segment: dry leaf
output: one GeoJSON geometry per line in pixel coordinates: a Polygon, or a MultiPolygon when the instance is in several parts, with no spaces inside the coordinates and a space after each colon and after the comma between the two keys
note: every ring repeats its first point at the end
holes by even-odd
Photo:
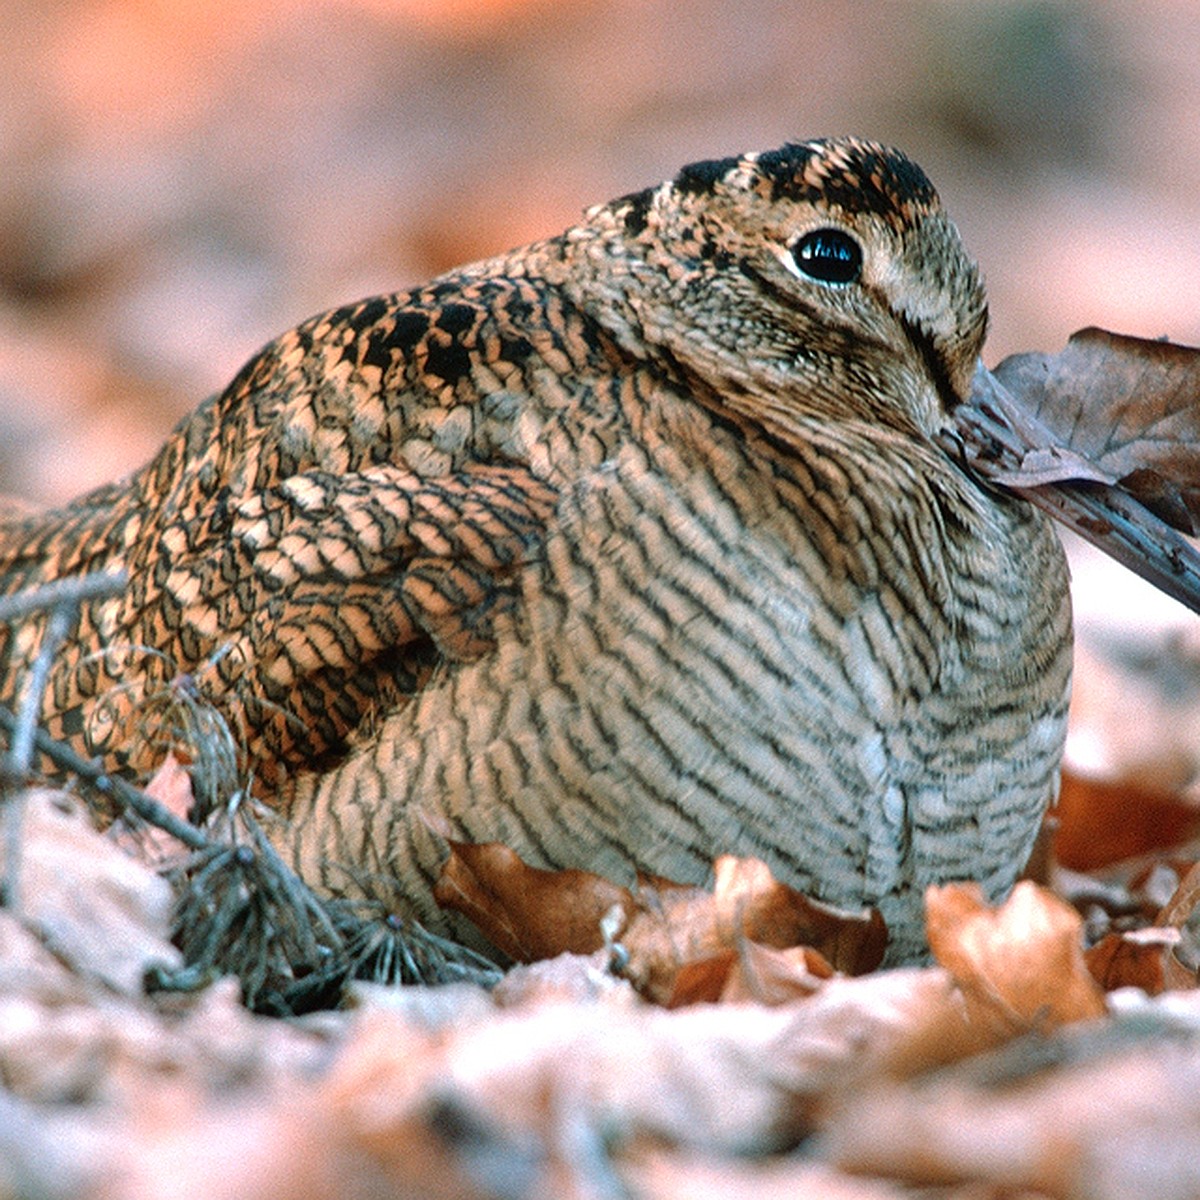
{"type": "Polygon", "coordinates": [[[746,942],[742,946],[728,973],[719,997],[722,1002],[729,1003],[751,1001],[768,1005],[778,1005],[811,995],[835,974],[833,967],[819,952],[808,947],[774,949],[755,942],[746,942]]]}
{"type": "Polygon", "coordinates": [[[1200,350],[1164,341],[1155,341],[1089,328],[1073,334],[1064,350],[1057,354],[1026,353],[1007,357],[994,371],[996,378],[1019,400],[1024,411],[1041,423],[1054,437],[1054,446],[1074,453],[1096,472],[1096,476],[1117,483],[1153,512],[1183,532],[1195,533],[1200,512],[1200,350]]]}
{"type": "Polygon", "coordinates": [[[620,1174],[629,1186],[629,1194],[644,1200],[797,1200],[806,1196],[819,1200],[912,1200],[911,1193],[896,1185],[842,1173],[823,1163],[793,1155],[763,1161],[721,1160],[648,1148],[620,1165],[620,1174]]]}
{"type": "Polygon", "coordinates": [[[1200,863],[1194,863],[1183,875],[1172,896],[1156,917],[1155,925],[1172,929],[1178,936],[1164,962],[1164,988],[1179,990],[1197,988],[1200,965],[1200,863]]]}
{"type": "Polygon", "coordinates": [[[768,867],[759,860],[722,856],[715,864],[714,890],[673,886],[642,889],[641,906],[620,939],[630,958],[623,972],[645,996],[669,1007],[719,999],[746,942],[778,949],[805,946],[814,949],[836,969],[855,974],[872,970],[883,958],[887,931],[877,910],[851,914],[818,903],[774,879],[768,867]]]}
{"type": "MultiPolygon", "coordinates": [[[[501,1146],[534,1139],[547,1159],[572,1153],[563,1138],[603,1156],[603,1143],[646,1135],[719,1153],[763,1152],[785,1146],[797,1133],[798,1116],[791,1092],[815,1074],[812,1065],[789,1058],[788,1050],[799,1038],[793,1009],[700,1005],[672,1012],[642,1004],[584,1004],[549,1002],[496,1012],[495,1018],[434,1035],[418,1031],[394,1013],[368,1013],[322,1088],[343,1126],[355,1128],[381,1158],[393,1130],[406,1130],[415,1108],[433,1101],[458,1113],[501,1146]]],[[[823,1035],[821,1047],[829,1055],[829,1036],[823,1035]]],[[[855,1049],[848,1041],[843,1052],[849,1057],[855,1049]]]]}
{"type": "Polygon", "coordinates": [[[589,954],[605,944],[602,922],[615,909],[624,915],[616,935],[627,957],[621,972],[647,997],[671,1007],[719,999],[744,944],[752,941],[775,949],[810,946],[838,970],[861,974],[879,965],[886,945],[886,929],[877,911],[846,913],[813,901],[776,880],[762,861],[723,856],[715,863],[712,890],[643,877],[636,895],[598,876],[578,870],[547,871],[527,866],[514,852],[497,843],[479,845],[451,842],[451,854],[434,890],[440,904],[466,914],[499,949],[521,962],[565,954],[589,954]]]}
{"type": "Polygon", "coordinates": [[[518,962],[529,962],[566,953],[586,955],[604,946],[601,922],[615,905],[630,913],[637,907],[630,892],[592,873],[576,870],[548,871],[526,865],[513,850],[498,843],[474,844],[450,841],[451,853],[434,888],[435,899],[443,906],[465,914],[497,948],[518,962]]]}
{"type": "MultiPolygon", "coordinates": [[[[169,812],[185,821],[189,821],[194,802],[191,774],[173,752],[168,752],[143,790],[146,795],[163,805],[169,812]]],[[[133,818],[133,827],[120,820],[112,828],[119,845],[143,863],[158,868],[180,853],[181,844],[166,831],[133,818]]]]}
{"type": "Polygon", "coordinates": [[[1056,814],[1058,825],[1054,840],[1055,858],[1064,866],[1075,871],[1089,871],[1154,851],[1180,845],[1200,831],[1200,812],[1196,806],[1174,796],[1132,782],[1088,779],[1064,770],[1056,814]]]}
{"type": "Polygon", "coordinates": [[[95,830],[75,796],[46,789],[34,789],[17,798],[22,806],[22,830],[17,873],[18,891],[14,907],[50,948],[84,978],[96,978],[123,995],[141,995],[144,973],[151,964],[178,965],[181,955],[168,941],[171,901],[170,886],[95,830]]]}
{"type": "MultiPolygon", "coordinates": [[[[814,1105],[830,1089],[870,1069],[923,1013],[955,1001],[951,981],[941,969],[883,971],[861,979],[832,978],[810,1000],[770,1009],[756,1004],[700,1005],[673,1011],[630,1001],[628,991],[610,990],[581,1003],[543,999],[551,991],[526,982],[516,1007],[433,1028],[397,1011],[365,1011],[327,1079],[318,1085],[321,1103],[355,1144],[367,1146],[378,1161],[392,1161],[391,1137],[407,1138],[414,1115],[436,1105],[469,1132],[462,1145],[492,1147],[502,1162],[514,1146],[525,1145],[539,1164],[569,1165],[586,1174],[591,1153],[602,1159],[650,1139],[714,1154],[769,1152],[791,1144],[808,1126],[814,1105]]],[[[560,975],[560,963],[528,967],[524,973],[560,975]]],[[[561,1188],[542,1193],[529,1188],[519,1194],[572,1194],[561,1188]]]]}
{"type": "Polygon", "coordinates": [[[820,951],[834,967],[851,974],[865,973],[880,965],[886,946],[886,928],[879,913],[873,909],[855,913],[825,905],[776,880],[766,864],[757,859],[720,856],[714,864],[713,917],[717,924],[757,943],[781,949],[803,945],[820,951]]]}
{"type": "Polygon", "coordinates": [[[168,752],[144,789],[145,794],[156,800],[182,820],[188,820],[194,801],[191,775],[173,752],[168,752]]]}
{"type": "Polygon", "coordinates": [[[1177,530],[1192,530],[1200,503],[1200,436],[1195,401],[1200,392],[1200,351],[1087,329],[1076,334],[1060,356],[1024,355],[1004,361],[994,374],[979,365],[969,399],[954,411],[955,430],[944,439],[949,452],[960,455],[978,475],[1017,492],[1189,607],[1200,611],[1200,555],[1177,530]]]}
{"type": "Polygon", "coordinates": [[[1153,1002],[1145,1002],[1140,1030],[1115,1024],[1062,1030],[1049,1039],[1029,1037],[990,1055],[907,1083],[876,1082],[845,1098],[820,1138],[821,1155],[843,1170],[926,1184],[974,1183],[980,1196],[1011,1195],[1025,1189],[1063,1200],[1082,1198],[1188,1200],[1200,1193],[1200,1060],[1193,1039],[1182,1040],[1163,1022],[1159,1036],[1152,1036],[1153,1002]]]}
{"type": "Polygon", "coordinates": [[[556,1002],[637,1004],[641,1002],[629,982],[614,975],[610,969],[611,955],[606,951],[600,951],[588,956],[566,954],[527,965],[518,965],[511,968],[488,994],[498,1007],[509,1008],[536,1003],[556,1002]]]}
{"type": "Polygon", "coordinates": [[[221,1096],[235,1079],[246,1089],[270,1085],[311,1072],[328,1056],[328,1038],[321,1033],[254,1016],[241,1005],[238,982],[229,977],[208,988],[182,1013],[176,1011],[165,1016],[150,1004],[111,996],[74,1003],[45,1003],[38,994],[14,994],[0,999],[0,1066],[7,1091],[41,1103],[102,1104],[124,1099],[140,1089],[161,1086],[167,1080],[184,1078],[203,1091],[221,1096]]]}
{"type": "Polygon", "coordinates": [[[440,1135],[423,1113],[414,1112],[406,1122],[391,1129],[387,1143],[380,1153],[306,1087],[294,1085],[280,1093],[238,1098],[232,1103],[213,1105],[203,1095],[178,1084],[139,1096],[121,1139],[111,1152],[111,1189],[97,1191],[98,1200],[173,1200],[185,1196],[204,1196],[208,1200],[322,1200],[333,1195],[343,1200],[372,1200],[384,1196],[400,1200],[490,1200],[496,1193],[473,1184],[462,1165],[467,1156],[451,1139],[440,1135]]]}
{"type": "MultiPolygon", "coordinates": [[[[1108,934],[1084,954],[1089,971],[1106,992],[1125,987],[1136,987],[1153,996],[1177,984],[1168,983],[1168,966],[1180,937],[1178,929],[1148,928],[1140,930],[1108,934]]],[[[1191,980],[1194,987],[1194,972],[1191,980]]]]}
{"type": "Polygon", "coordinates": [[[1159,912],[1155,921],[1156,925],[1180,928],[1187,922],[1200,903],[1200,863],[1194,863],[1181,878],[1172,896],[1159,912]]]}
{"type": "Polygon", "coordinates": [[[720,999],[725,991],[737,960],[737,953],[732,949],[720,950],[710,955],[678,958],[672,949],[657,939],[655,945],[647,950],[639,948],[639,953],[633,954],[624,972],[643,996],[670,1009],[698,1003],[711,1003],[720,999]],[[647,971],[644,966],[648,960],[653,960],[653,968],[647,971]]]}
{"type": "Polygon", "coordinates": [[[1106,1009],[1101,991],[1089,973],[1082,956],[1082,920],[1072,907],[1035,883],[1021,882],[998,909],[985,905],[979,885],[958,883],[926,889],[926,909],[929,940],[935,959],[955,976],[974,1018],[1008,1023],[1014,1031],[1030,1027],[1045,1028],[1104,1015],[1106,1009]]]}
{"type": "MultiPolygon", "coordinates": [[[[51,952],[38,937],[8,910],[0,909],[0,1007],[14,997],[21,1002],[49,1006],[61,1006],[85,1001],[94,985],[82,981],[62,959],[51,952]]],[[[0,1008],[0,1028],[5,1022],[0,1008]]]]}

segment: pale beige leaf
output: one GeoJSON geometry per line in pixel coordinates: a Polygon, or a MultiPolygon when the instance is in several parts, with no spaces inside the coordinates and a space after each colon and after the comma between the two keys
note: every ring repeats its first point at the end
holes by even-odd
{"type": "Polygon", "coordinates": [[[995,909],[985,904],[978,884],[954,884],[930,887],[925,895],[930,946],[936,959],[954,976],[967,999],[994,1018],[1011,1020],[1014,1030],[1022,1026],[1042,1028],[1102,1016],[1106,1011],[1102,993],[1088,971],[1082,953],[1082,920],[1074,909],[1042,887],[1027,881],[1019,883],[1007,901],[995,909]]]}
{"type": "Polygon", "coordinates": [[[85,977],[94,977],[127,996],[141,994],[144,971],[153,964],[177,965],[181,956],[168,940],[171,900],[169,885],[96,831],[76,797],[40,788],[24,794],[19,852],[17,910],[59,956],[85,977]]]}

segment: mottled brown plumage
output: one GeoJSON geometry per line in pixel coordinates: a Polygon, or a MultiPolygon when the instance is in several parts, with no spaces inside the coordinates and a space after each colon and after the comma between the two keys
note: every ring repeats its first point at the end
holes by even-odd
{"type": "MultiPolygon", "coordinates": [[[[147,771],[153,756],[134,735],[139,707],[178,672],[244,729],[257,789],[285,815],[273,833],[309,881],[329,891],[377,896],[444,927],[428,891],[445,848],[434,826],[476,840],[501,839],[535,863],[588,867],[627,881],[636,869],[701,881],[718,852],[762,855],[784,879],[834,903],[879,903],[892,930],[893,962],[921,951],[921,892],[930,881],[977,877],[997,897],[1019,872],[1054,786],[1064,732],[1070,637],[1065,565],[1050,526],[1023,502],[983,489],[935,441],[969,384],[987,320],[980,281],[924,174],[895,150],[843,139],[690,166],[666,184],[595,209],[564,235],[452,273],[410,293],[372,299],[316,317],[265,348],[225,390],[186,420],[145,470],[53,514],[0,525],[2,590],[107,566],[129,570],[126,593],[92,605],[57,663],[43,715],[49,731],[125,770],[147,771]]],[[[6,700],[38,640],[37,623],[22,624],[0,646],[6,700]]]]}

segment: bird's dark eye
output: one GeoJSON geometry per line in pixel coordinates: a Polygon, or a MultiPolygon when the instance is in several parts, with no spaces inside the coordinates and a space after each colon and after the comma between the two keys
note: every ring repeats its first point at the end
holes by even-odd
{"type": "Polygon", "coordinates": [[[861,247],[850,235],[837,228],[823,228],[806,233],[792,246],[792,257],[801,273],[819,282],[839,284],[847,284],[858,278],[862,268],[863,257],[861,247]]]}

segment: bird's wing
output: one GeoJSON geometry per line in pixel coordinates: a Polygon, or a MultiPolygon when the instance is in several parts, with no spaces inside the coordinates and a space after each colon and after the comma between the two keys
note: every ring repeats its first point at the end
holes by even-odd
{"type": "MultiPolygon", "coordinates": [[[[174,675],[187,671],[189,688],[235,717],[261,776],[274,775],[273,764],[306,765],[339,746],[370,713],[416,692],[438,663],[474,657],[490,649],[497,619],[514,607],[514,572],[537,554],[557,492],[523,466],[470,464],[455,474],[426,480],[399,466],[380,466],[342,475],[312,469],[251,495],[202,524],[183,520],[163,528],[151,579],[132,578],[107,645],[156,648],[174,675]]],[[[113,713],[112,738],[128,737],[128,721],[113,713]]],[[[130,704],[145,703],[144,687],[129,692],[130,704]]]]}
{"type": "MultiPolygon", "coordinates": [[[[226,389],[184,420],[155,459],[127,481],[39,520],[0,531],[0,591],[101,567],[127,571],[125,592],[84,609],[78,633],[60,654],[44,711],[48,730],[120,765],[142,712],[165,691],[183,686],[235,718],[253,762],[292,769],[324,762],[378,711],[405,701],[443,664],[486,652],[501,616],[514,609],[517,568],[537,554],[560,489],[574,477],[574,439],[611,422],[614,408],[591,395],[597,378],[611,378],[616,351],[604,334],[533,275],[510,280],[499,262],[403,295],[375,298],[316,316],[262,349],[226,389]],[[530,450],[551,426],[565,445],[560,469],[546,450],[535,467],[530,450]]],[[[29,661],[24,648],[7,658],[7,687],[29,661]]],[[[583,454],[600,453],[596,434],[583,454]]]]}

